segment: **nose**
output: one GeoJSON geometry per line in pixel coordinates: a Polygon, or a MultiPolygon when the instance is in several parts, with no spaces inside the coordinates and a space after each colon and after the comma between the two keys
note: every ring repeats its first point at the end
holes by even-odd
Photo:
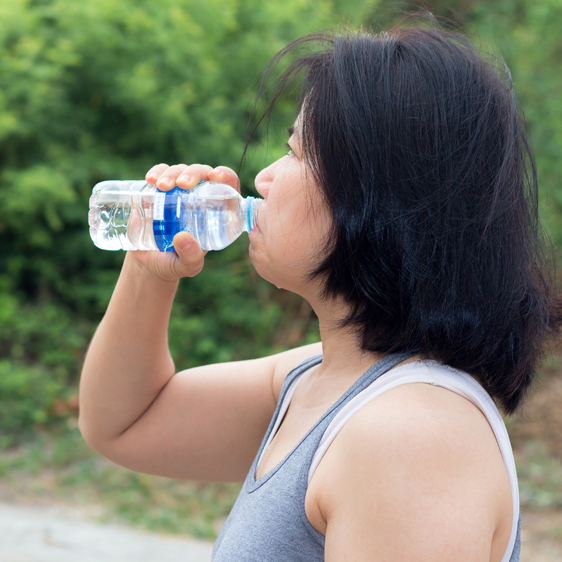
{"type": "Polygon", "coordinates": [[[259,172],[255,179],[255,186],[258,192],[265,199],[267,199],[270,187],[273,181],[273,174],[272,165],[271,165],[259,172]]]}

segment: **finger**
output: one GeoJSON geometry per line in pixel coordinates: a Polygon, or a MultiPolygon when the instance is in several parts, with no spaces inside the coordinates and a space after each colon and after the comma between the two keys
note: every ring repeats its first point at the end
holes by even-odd
{"type": "Polygon", "coordinates": [[[174,188],[177,184],[176,179],[189,167],[185,164],[180,164],[178,165],[170,166],[162,173],[156,184],[158,188],[163,191],[168,191],[174,188]]]}
{"type": "Polygon", "coordinates": [[[196,186],[200,181],[209,179],[207,174],[212,170],[212,166],[197,164],[193,164],[188,166],[177,179],[177,185],[184,189],[190,189],[196,186]]]}
{"type": "Polygon", "coordinates": [[[204,262],[204,258],[207,252],[201,250],[199,243],[195,240],[193,236],[186,232],[180,232],[173,238],[174,248],[178,258],[174,263],[175,274],[179,277],[192,277],[198,274],[203,268],[204,262]]]}
{"type": "Polygon", "coordinates": [[[150,183],[156,183],[156,182],[164,171],[169,167],[166,163],[161,163],[154,166],[149,170],[145,176],[146,181],[150,183]]]}
{"type": "Polygon", "coordinates": [[[229,185],[235,189],[240,193],[240,182],[238,176],[231,168],[224,166],[218,166],[209,172],[208,176],[210,180],[217,181],[229,185]]]}

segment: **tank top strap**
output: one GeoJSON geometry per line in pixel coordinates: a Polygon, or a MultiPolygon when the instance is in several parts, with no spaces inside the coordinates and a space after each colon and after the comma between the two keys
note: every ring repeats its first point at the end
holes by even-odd
{"type": "Polygon", "coordinates": [[[306,372],[307,370],[320,363],[321,363],[323,356],[320,354],[305,360],[295,367],[284,379],[280,392],[278,400],[278,407],[284,401],[287,393],[293,382],[306,372]]]}
{"type": "Polygon", "coordinates": [[[301,377],[306,371],[321,362],[323,357],[321,354],[307,359],[299,364],[286,376],[281,387],[277,405],[265,435],[255,464],[258,465],[266,449],[276,432],[290,403],[292,396],[301,377]]]}

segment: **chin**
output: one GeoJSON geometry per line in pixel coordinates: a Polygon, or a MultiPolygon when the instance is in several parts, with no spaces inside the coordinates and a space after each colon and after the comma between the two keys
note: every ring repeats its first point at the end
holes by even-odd
{"type": "Polygon", "coordinates": [[[249,256],[256,271],[261,277],[275,286],[279,289],[287,290],[301,295],[302,288],[297,281],[301,274],[295,270],[294,265],[290,262],[286,262],[278,261],[271,257],[260,242],[263,240],[258,239],[251,240],[249,248],[249,256]]]}
{"type": "Polygon", "coordinates": [[[250,257],[257,273],[264,279],[269,282],[273,284],[280,289],[285,287],[282,287],[279,280],[275,278],[271,271],[268,270],[268,268],[263,266],[258,259],[255,258],[255,253],[253,256],[250,250],[250,257]]]}
{"type": "Polygon", "coordinates": [[[249,255],[252,262],[256,271],[262,278],[276,286],[278,289],[285,288],[282,283],[271,269],[267,267],[267,265],[262,258],[263,258],[263,253],[257,250],[250,245],[249,250],[249,255]]]}

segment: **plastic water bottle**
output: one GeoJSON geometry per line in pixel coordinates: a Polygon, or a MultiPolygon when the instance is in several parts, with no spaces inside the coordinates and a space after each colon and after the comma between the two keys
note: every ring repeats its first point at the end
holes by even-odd
{"type": "Polygon", "coordinates": [[[242,198],[236,190],[225,184],[211,181],[201,182],[192,189],[186,190],[176,187],[168,192],[157,189],[155,185],[144,181],[103,181],[94,186],[89,206],[89,222],[91,238],[97,247],[107,250],[148,250],[173,251],[173,238],[178,232],[187,231],[197,240],[203,250],[220,250],[231,244],[244,231],[248,232],[257,226],[257,210],[262,200],[252,197],[242,198]]]}

